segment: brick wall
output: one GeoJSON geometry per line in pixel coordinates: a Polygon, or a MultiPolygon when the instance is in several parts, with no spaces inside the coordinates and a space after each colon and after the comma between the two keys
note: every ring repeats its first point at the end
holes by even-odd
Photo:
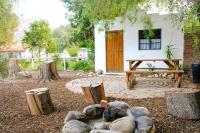
{"type": "MultiPolygon", "coordinates": [[[[188,33],[185,33],[184,36],[184,64],[186,68],[186,71],[190,71],[191,64],[194,63],[200,63],[200,57],[198,57],[194,55],[193,56],[192,45],[193,41],[192,40],[192,35],[188,33]]],[[[200,33],[196,34],[198,35],[200,41],[200,33]]]]}

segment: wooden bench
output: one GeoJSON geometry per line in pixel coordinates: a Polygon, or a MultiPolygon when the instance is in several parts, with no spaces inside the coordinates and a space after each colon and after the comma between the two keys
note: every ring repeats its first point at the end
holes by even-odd
{"type": "Polygon", "coordinates": [[[182,81],[183,77],[183,75],[184,71],[182,70],[156,70],[150,71],[152,70],[145,70],[147,71],[143,70],[128,70],[130,71],[126,71],[126,74],[127,88],[131,89],[132,88],[133,88],[136,83],[136,79],[135,74],[148,73],[154,74],[157,73],[173,73],[175,77],[175,87],[180,88],[181,86],[182,81]]]}

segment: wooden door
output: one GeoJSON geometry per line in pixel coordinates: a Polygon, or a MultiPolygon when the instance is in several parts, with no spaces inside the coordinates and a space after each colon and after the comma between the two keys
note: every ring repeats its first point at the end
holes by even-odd
{"type": "Polygon", "coordinates": [[[123,32],[121,31],[113,31],[111,32],[107,32],[106,35],[106,71],[109,72],[114,72],[118,73],[119,72],[123,72],[124,70],[123,52],[123,32]]]}

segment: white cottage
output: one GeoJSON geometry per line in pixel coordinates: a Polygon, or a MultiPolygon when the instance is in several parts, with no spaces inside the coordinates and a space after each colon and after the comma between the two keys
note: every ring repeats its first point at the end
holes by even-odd
{"type": "MultiPolygon", "coordinates": [[[[151,14],[151,16],[153,23],[154,38],[150,39],[146,38],[143,33],[145,32],[144,27],[142,23],[138,21],[134,24],[127,20],[122,24],[118,18],[114,23],[110,25],[110,30],[108,31],[103,30],[99,30],[101,25],[97,25],[95,28],[95,70],[102,70],[106,73],[120,73],[125,71],[129,69],[128,62],[125,60],[132,59],[158,59],[166,58],[165,51],[166,45],[170,44],[175,44],[176,49],[173,52],[175,58],[183,59],[184,35],[182,28],[175,25],[171,22],[171,16],[166,14],[161,15],[159,14],[151,14]]],[[[163,68],[167,67],[165,63],[159,62],[149,62],[154,66],[163,68]]],[[[147,62],[140,64],[140,67],[147,67],[147,62]]]]}

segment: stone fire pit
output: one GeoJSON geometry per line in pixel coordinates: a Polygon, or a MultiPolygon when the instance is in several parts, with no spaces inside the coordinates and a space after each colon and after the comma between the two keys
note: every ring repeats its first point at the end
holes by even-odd
{"type": "Polygon", "coordinates": [[[64,133],[154,133],[155,129],[152,118],[149,117],[149,110],[144,107],[137,107],[139,106],[130,107],[127,103],[119,101],[114,101],[116,102],[110,102],[108,103],[108,107],[106,108],[101,107],[100,104],[98,104],[90,105],[84,108],[83,112],[71,111],[68,113],[65,119],[64,124],[62,131],[64,133]]]}

